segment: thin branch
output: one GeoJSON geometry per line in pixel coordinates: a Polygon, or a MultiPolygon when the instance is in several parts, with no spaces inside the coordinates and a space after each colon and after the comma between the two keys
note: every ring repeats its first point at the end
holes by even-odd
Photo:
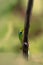
{"type": "Polygon", "coordinates": [[[30,17],[33,4],[33,0],[29,0],[28,3],[28,5],[26,13],[26,18],[24,30],[24,34],[23,45],[23,54],[26,54],[24,55],[28,57],[28,44],[29,46],[28,41],[28,33],[30,25],[30,17]]]}

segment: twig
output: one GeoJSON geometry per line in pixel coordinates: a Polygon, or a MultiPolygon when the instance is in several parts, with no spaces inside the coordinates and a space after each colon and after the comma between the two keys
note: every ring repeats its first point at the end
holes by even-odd
{"type": "Polygon", "coordinates": [[[23,45],[23,54],[26,55],[24,56],[28,58],[28,46],[29,48],[28,39],[28,33],[30,25],[30,17],[33,4],[33,0],[29,0],[28,3],[28,5],[26,13],[26,18],[24,30],[24,34],[23,45]]]}

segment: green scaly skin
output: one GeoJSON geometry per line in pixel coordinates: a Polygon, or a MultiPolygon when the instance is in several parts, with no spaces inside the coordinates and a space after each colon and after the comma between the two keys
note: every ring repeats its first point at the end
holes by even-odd
{"type": "Polygon", "coordinates": [[[23,39],[23,31],[22,29],[19,33],[19,39],[22,45],[23,39]]]}

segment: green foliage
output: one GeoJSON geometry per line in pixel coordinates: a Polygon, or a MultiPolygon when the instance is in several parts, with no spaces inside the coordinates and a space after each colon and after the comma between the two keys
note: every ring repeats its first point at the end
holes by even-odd
{"type": "Polygon", "coordinates": [[[33,21],[32,23],[31,21],[30,28],[30,34],[33,35],[38,34],[41,30],[41,22],[39,21],[35,22],[37,21],[33,21]]]}
{"type": "Polygon", "coordinates": [[[1,47],[0,50],[0,52],[4,52],[5,51],[4,47],[1,47]]]}
{"type": "Polygon", "coordinates": [[[22,45],[21,44],[17,44],[17,45],[12,46],[12,50],[15,54],[16,51],[16,53],[20,53],[22,49],[22,45]]]}
{"type": "Polygon", "coordinates": [[[39,53],[43,53],[43,34],[41,35],[40,36],[35,38],[32,40],[31,39],[30,48],[31,53],[35,53],[35,54],[39,53]]]}
{"type": "Polygon", "coordinates": [[[8,0],[2,0],[0,3],[0,16],[5,14],[13,9],[14,9],[17,4],[18,0],[12,0],[6,1],[8,0]]]}
{"type": "MultiPolygon", "coordinates": [[[[0,51],[4,51],[4,52],[17,52],[17,53],[21,51],[21,47],[22,46],[18,37],[18,32],[19,32],[19,30],[23,29],[24,28],[24,19],[22,19],[19,13],[15,15],[15,13],[13,14],[12,13],[6,14],[6,16],[4,16],[4,19],[2,18],[2,21],[1,22],[4,23],[2,26],[0,31],[2,31],[2,33],[0,33],[0,40],[1,40],[1,42],[0,45],[2,46],[0,47],[0,51]],[[5,21],[6,18],[6,23],[9,23],[10,20],[10,24],[12,24],[11,29],[12,29],[12,32],[11,35],[9,36],[8,40],[6,40],[3,42],[3,40],[5,36],[5,34],[7,34],[7,33],[5,33],[5,31],[7,32],[8,31],[8,28],[7,29],[8,25],[6,25],[4,21],[5,21]],[[3,39],[1,40],[1,36],[3,39]],[[19,14],[19,15],[18,14],[19,14]],[[5,24],[5,25],[4,24],[5,24]],[[3,26],[4,25],[4,26],[3,26]]],[[[30,50],[32,53],[35,53],[35,52],[37,53],[37,52],[41,52],[41,48],[43,49],[43,47],[41,43],[43,43],[43,42],[40,41],[40,38],[43,39],[42,34],[41,37],[37,38],[34,34],[39,30],[41,29],[41,26],[43,23],[38,21],[38,19],[37,22],[36,21],[35,22],[33,21],[33,22],[31,22],[31,24],[30,24],[30,34],[34,35],[34,38],[32,37],[32,38],[30,38],[32,42],[30,43],[33,44],[30,46],[30,50]],[[36,38],[37,40],[33,39],[36,38]],[[39,44],[41,44],[41,47],[40,46],[39,44]],[[40,24],[42,24],[40,25],[40,24]],[[36,42],[37,41],[37,42],[36,42]],[[40,49],[40,50],[39,49],[40,49]]],[[[11,31],[10,32],[11,32],[11,31]]],[[[42,52],[43,52],[43,51],[42,52]]]]}
{"type": "Polygon", "coordinates": [[[2,29],[0,31],[0,39],[4,38],[4,37],[6,34],[8,30],[8,28],[6,24],[3,28],[2,26],[2,29]]]}

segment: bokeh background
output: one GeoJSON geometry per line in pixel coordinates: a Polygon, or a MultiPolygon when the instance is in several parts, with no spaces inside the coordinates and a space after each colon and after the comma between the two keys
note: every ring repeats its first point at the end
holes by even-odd
{"type": "Polygon", "coordinates": [[[43,65],[43,0],[34,0],[34,2],[31,16],[30,25],[29,36],[30,50],[30,57],[31,57],[29,61],[28,62],[28,63],[24,61],[22,57],[20,48],[21,44],[21,43],[18,37],[18,32],[22,29],[24,28],[25,19],[27,6],[28,4],[28,0],[0,0],[0,65],[20,65],[21,62],[22,64],[23,65],[29,65],[27,64],[33,65],[31,64],[36,65],[36,64],[39,65],[43,65]],[[24,63],[26,64],[23,64],[24,63]]]}

